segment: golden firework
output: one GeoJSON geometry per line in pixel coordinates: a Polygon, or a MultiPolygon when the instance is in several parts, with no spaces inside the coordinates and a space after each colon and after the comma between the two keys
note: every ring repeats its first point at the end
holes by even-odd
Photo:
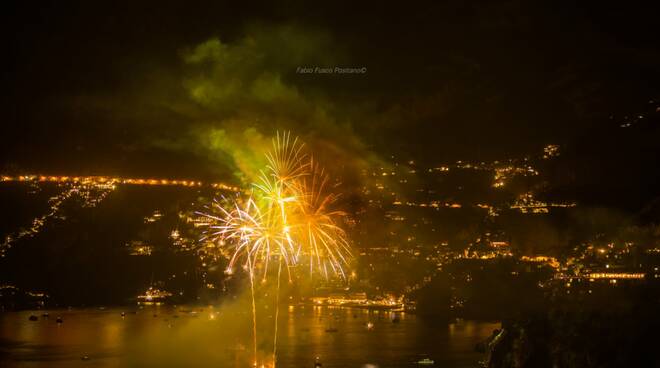
{"type": "MultiPolygon", "coordinates": [[[[327,278],[332,274],[345,280],[346,274],[344,270],[348,264],[351,254],[346,234],[339,224],[345,215],[343,211],[334,209],[339,196],[331,191],[330,178],[318,164],[303,149],[305,145],[286,132],[273,138],[273,149],[266,154],[267,166],[261,171],[257,181],[252,186],[251,196],[242,202],[236,200],[229,205],[214,202],[209,213],[199,213],[210,220],[203,239],[217,243],[219,248],[229,259],[226,273],[232,274],[237,264],[241,264],[249,274],[252,298],[254,363],[257,359],[256,342],[256,311],[254,293],[254,278],[258,269],[262,274],[262,282],[266,282],[270,259],[277,259],[277,301],[279,297],[280,274],[284,263],[291,281],[291,267],[305,262],[309,267],[310,276],[317,272],[327,278]]],[[[273,348],[273,367],[276,361],[278,305],[276,306],[275,329],[273,348]]]]}

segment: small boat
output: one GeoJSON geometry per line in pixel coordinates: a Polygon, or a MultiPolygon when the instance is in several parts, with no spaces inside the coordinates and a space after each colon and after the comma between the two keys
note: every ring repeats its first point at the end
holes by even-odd
{"type": "Polygon", "coordinates": [[[30,320],[28,321],[37,321],[38,319],[39,318],[35,315],[30,315],[28,319],[30,320]]]}
{"type": "Polygon", "coordinates": [[[316,357],[314,365],[314,368],[320,368],[322,367],[322,363],[320,361],[319,357],[316,357]]]}
{"type": "Polygon", "coordinates": [[[338,329],[337,329],[335,324],[332,321],[332,319],[330,319],[328,324],[325,330],[325,332],[329,333],[333,333],[338,332],[338,329]]]}
{"type": "Polygon", "coordinates": [[[56,322],[56,323],[61,324],[63,323],[63,321],[62,317],[57,317],[56,322]]]}
{"type": "Polygon", "coordinates": [[[137,304],[141,306],[146,305],[160,305],[164,304],[169,300],[172,295],[172,293],[155,288],[152,286],[146,290],[144,294],[137,296],[137,304]]]}
{"type": "Polygon", "coordinates": [[[422,365],[434,365],[435,362],[432,360],[428,358],[425,358],[418,361],[417,364],[422,365]]]}

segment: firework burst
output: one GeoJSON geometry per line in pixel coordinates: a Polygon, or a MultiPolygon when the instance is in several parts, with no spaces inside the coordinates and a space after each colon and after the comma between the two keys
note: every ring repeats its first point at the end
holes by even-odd
{"type": "Polygon", "coordinates": [[[267,165],[251,188],[251,196],[242,202],[238,200],[228,204],[215,201],[206,213],[198,213],[211,221],[202,240],[214,242],[229,260],[226,273],[231,274],[238,264],[249,274],[252,299],[254,360],[256,365],[256,311],[254,293],[254,281],[257,271],[261,272],[262,282],[266,282],[270,260],[277,260],[277,292],[274,342],[273,347],[273,367],[276,361],[277,329],[280,276],[284,264],[291,282],[291,268],[300,264],[308,264],[310,276],[317,272],[328,278],[332,275],[345,279],[345,268],[348,264],[351,254],[346,234],[339,224],[345,213],[334,209],[339,196],[331,191],[330,178],[314,160],[303,151],[304,145],[287,132],[273,138],[273,149],[266,154],[267,165]]]}
{"type": "Polygon", "coordinates": [[[273,259],[283,260],[290,277],[290,268],[303,263],[308,266],[311,274],[318,272],[327,278],[332,275],[345,278],[345,268],[352,256],[346,234],[339,224],[346,213],[335,209],[338,195],[333,192],[330,178],[314,159],[303,151],[304,145],[288,133],[279,134],[273,140],[273,150],[265,155],[269,164],[260,174],[252,189],[252,196],[241,203],[237,201],[229,205],[215,202],[208,213],[199,213],[212,221],[202,239],[216,242],[222,251],[230,254],[227,272],[233,272],[237,264],[242,264],[252,274],[258,269],[263,269],[263,278],[267,276],[269,261],[273,259]]]}
{"type": "Polygon", "coordinates": [[[345,216],[345,212],[332,209],[339,196],[329,191],[329,178],[321,167],[315,164],[312,159],[311,165],[311,174],[302,180],[302,192],[303,200],[297,202],[298,208],[297,214],[298,218],[295,225],[296,235],[301,252],[305,257],[309,265],[310,276],[316,269],[327,278],[330,272],[345,279],[344,267],[348,264],[348,259],[352,256],[345,232],[338,224],[341,218],[345,216]]]}

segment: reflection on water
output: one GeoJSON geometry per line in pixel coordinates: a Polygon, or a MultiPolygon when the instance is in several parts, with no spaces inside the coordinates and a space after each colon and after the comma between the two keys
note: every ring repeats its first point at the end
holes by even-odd
{"type": "MultiPolygon", "coordinates": [[[[250,313],[243,308],[220,307],[190,308],[146,307],[144,309],[72,310],[50,311],[49,319],[36,312],[7,312],[0,314],[0,367],[11,367],[248,367],[252,349],[250,313]],[[39,315],[39,321],[28,321],[31,314],[39,315]],[[55,323],[58,316],[62,316],[63,324],[55,323]]],[[[435,367],[475,367],[482,356],[474,351],[475,344],[490,335],[499,324],[466,321],[432,326],[411,314],[395,314],[388,312],[326,307],[296,306],[281,311],[278,347],[278,367],[313,367],[315,357],[319,357],[324,367],[400,367],[417,366],[414,362],[427,357],[435,361],[435,367]],[[367,329],[369,321],[374,325],[367,329]]],[[[272,313],[261,313],[266,316],[258,322],[260,354],[268,358],[272,350],[272,313]]]]}

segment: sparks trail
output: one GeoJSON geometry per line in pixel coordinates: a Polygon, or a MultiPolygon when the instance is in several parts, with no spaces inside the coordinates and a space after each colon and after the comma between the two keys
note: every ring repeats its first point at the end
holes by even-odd
{"type": "Polygon", "coordinates": [[[274,333],[273,352],[272,356],[273,362],[273,367],[277,366],[276,365],[277,345],[278,332],[279,312],[279,305],[280,289],[281,277],[282,263],[281,258],[278,262],[277,282],[276,297],[275,304],[276,308],[275,317],[274,333]]]}

